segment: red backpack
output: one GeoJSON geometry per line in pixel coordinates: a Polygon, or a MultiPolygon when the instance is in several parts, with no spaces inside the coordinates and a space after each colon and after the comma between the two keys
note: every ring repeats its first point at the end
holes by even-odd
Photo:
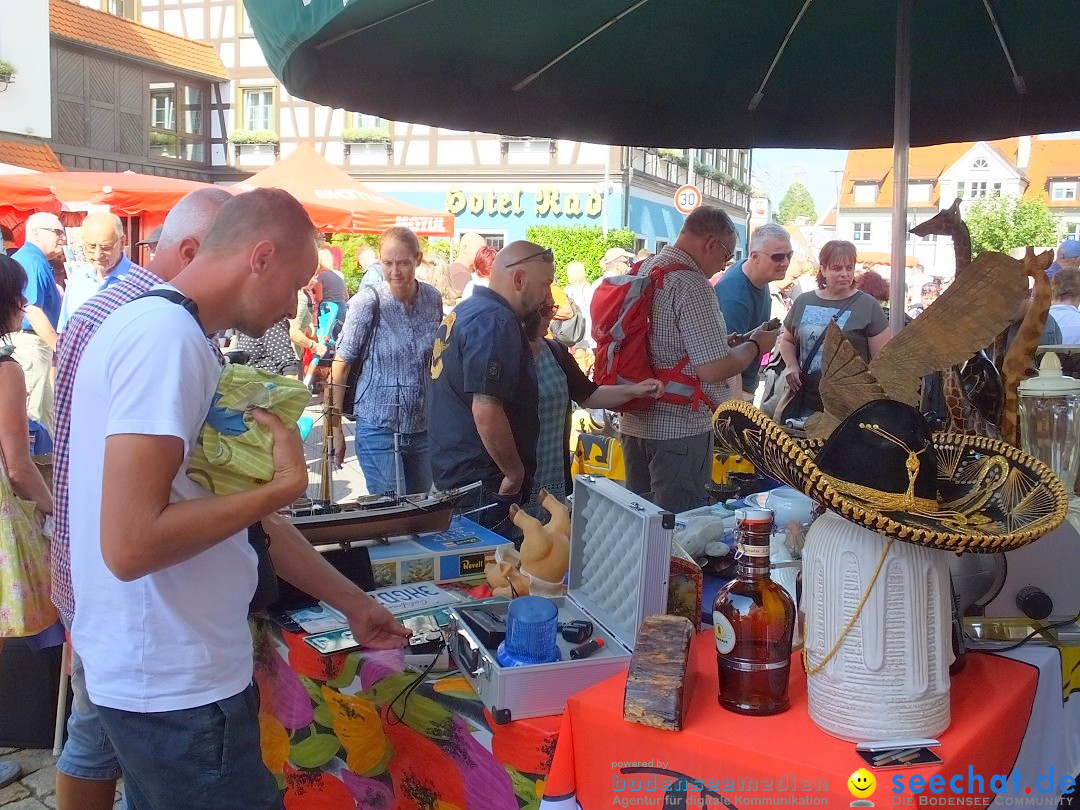
{"type": "MultiPolygon", "coordinates": [[[[662,286],[668,273],[689,268],[683,263],[674,263],[654,266],[648,274],[639,275],[640,261],[625,275],[604,277],[594,293],[591,301],[592,335],[596,343],[593,381],[599,385],[635,383],[650,378],[656,378],[664,382],[664,392],[659,400],[673,404],[688,405],[693,411],[704,405],[715,411],[716,405],[703,393],[699,378],[686,372],[690,357],[685,357],[674,367],[665,369],[652,367],[649,354],[652,303],[655,291],[662,286]]],[[[640,411],[651,407],[655,401],[647,396],[631,400],[614,409],[620,411],[640,411]]]]}

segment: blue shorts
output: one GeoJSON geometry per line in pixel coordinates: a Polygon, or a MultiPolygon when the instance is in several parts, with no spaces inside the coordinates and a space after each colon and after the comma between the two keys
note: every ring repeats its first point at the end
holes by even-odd
{"type": "Polygon", "coordinates": [[[70,715],[67,722],[67,737],[60,757],[56,765],[58,771],[75,778],[99,781],[112,781],[121,776],[121,768],[115,752],[101,721],[97,708],[90,700],[86,690],[85,677],[81,660],[72,649],[70,679],[73,695],[70,715]]]}
{"type": "Polygon", "coordinates": [[[182,710],[148,713],[137,713],[98,706],[99,715],[123,769],[126,802],[129,810],[237,810],[282,810],[282,798],[275,779],[262,761],[256,688],[252,684],[241,693],[206,705],[182,710]]]}

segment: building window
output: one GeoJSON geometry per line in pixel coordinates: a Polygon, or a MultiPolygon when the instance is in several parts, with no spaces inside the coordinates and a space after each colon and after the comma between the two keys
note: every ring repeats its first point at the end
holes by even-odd
{"type": "Polygon", "coordinates": [[[634,243],[634,250],[635,254],[642,250],[646,248],[646,238],[639,236],[635,236],[634,243]]]}
{"type": "Polygon", "coordinates": [[[350,112],[346,114],[346,128],[379,129],[388,130],[388,120],[379,117],[360,113],[350,112]]]}
{"type": "Polygon", "coordinates": [[[970,183],[969,190],[969,198],[973,199],[987,196],[987,182],[983,181],[979,181],[970,183]]]}
{"type": "Polygon", "coordinates": [[[965,194],[965,182],[957,182],[956,189],[956,197],[963,199],[965,194]]]}
{"type": "Polygon", "coordinates": [[[932,243],[936,241],[936,234],[932,233],[929,233],[921,237],[921,241],[925,243],[932,243]]]}
{"type": "Polygon", "coordinates": [[[138,0],[102,0],[101,5],[101,10],[119,17],[135,20],[139,20],[139,4],[138,0]]]}
{"type": "Polygon", "coordinates": [[[929,202],[931,198],[931,194],[932,184],[927,182],[915,182],[909,184],[908,197],[909,202],[929,202]]]}
{"type": "Polygon", "coordinates": [[[505,245],[506,235],[506,231],[500,231],[490,232],[480,231],[479,235],[483,236],[489,246],[496,250],[501,250],[505,245]]]}
{"type": "Polygon", "coordinates": [[[668,240],[657,238],[655,244],[655,252],[659,252],[668,245],[668,240]]]}
{"type": "Polygon", "coordinates": [[[251,37],[253,34],[248,13],[245,6],[244,0],[236,0],[236,27],[238,36],[245,37],[251,37]]]}
{"type": "Polygon", "coordinates": [[[870,236],[871,224],[868,222],[855,222],[853,225],[853,231],[852,242],[866,242],[870,241],[870,236]]]}
{"type": "Polygon", "coordinates": [[[276,131],[276,119],[273,87],[261,87],[259,88],[241,88],[242,97],[241,101],[243,129],[251,131],[276,131]]]}
{"type": "Polygon", "coordinates": [[[1080,241],[1080,222],[1075,222],[1066,224],[1065,229],[1064,238],[1069,238],[1080,241]]]}
{"type": "Polygon", "coordinates": [[[876,203],[878,192],[878,183],[854,183],[854,203],[876,203]]]}
{"type": "Polygon", "coordinates": [[[152,82],[149,86],[151,111],[149,137],[150,157],[170,158],[199,162],[206,162],[205,101],[205,91],[202,87],[178,84],[174,82],[152,82]]]}
{"type": "Polygon", "coordinates": [[[1050,184],[1051,200],[1056,201],[1071,201],[1076,200],[1077,183],[1073,182],[1053,182],[1050,184]]]}
{"type": "Polygon", "coordinates": [[[1002,187],[1002,184],[999,182],[992,183],[991,192],[993,196],[1000,196],[1002,187]]]}
{"type": "Polygon", "coordinates": [[[978,158],[973,161],[972,166],[972,170],[988,170],[989,166],[988,161],[984,158],[978,158]]]}
{"type": "Polygon", "coordinates": [[[728,171],[729,161],[729,149],[721,149],[719,152],[718,162],[717,167],[719,171],[725,173],[728,171]]]}

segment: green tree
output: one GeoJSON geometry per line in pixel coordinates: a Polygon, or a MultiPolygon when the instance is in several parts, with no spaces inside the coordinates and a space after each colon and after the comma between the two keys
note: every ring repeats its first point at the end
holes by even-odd
{"type": "Polygon", "coordinates": [[[628,229],[609,229],[606,239],[600,226],[535,225],[527,228],[525,239],[553,249],[556,260],[556,279],[561,286],[567,284],[566,267],[570,261],[581,261],[585,266],[588,279],[592,281],[602,274],[600,263],[605,252],[612,247],[619,247],[633,251],[634,233],[628,229]]]}
{"type": "Polygon", "coordinates": [[[784,225],[791,224],[798,216],[806,217],[808,221],[812,223],[817,221],[816,209],[812,198],[806,187],[799,182],[795,182],[789,188],[779,205],[778,212],[780,223],[784,225]]]}
{"type": "Polygon", "coordinates": [[[1057,225],[1043,196],[1035,198],[996,195],[978,199],[972,204],[964,219],[970,231],[974,253],[989,251],[1007,252],[1017,247],[1053,245],[1057,240],[1057,225]]]}

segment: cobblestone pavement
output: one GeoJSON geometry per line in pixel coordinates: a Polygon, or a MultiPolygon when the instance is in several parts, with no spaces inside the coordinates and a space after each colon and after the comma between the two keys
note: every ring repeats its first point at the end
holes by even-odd
{"type": "MultiPolygon", "coordinates": [[[[0,761],[15,759],[21,763],[23,774],[19,780],[0,790],[0,806],[7,810],[39,810],[56,807],[55,790],[56,758],[49,749],[0,748],[0,761]]],[[[333,473],[333,496],[335,501],[350,500],[367,493],[363,477],[352,446],[353,424],[346,421],[344,430],[347,446],[345,466],[333,473]]],[[[320,422],[321,408],[316,405],[308,408],[307,414],[315,420],[316,425],[305,443],[311,481],[309,496],[317,496],[319,489],[322,430],[320,422]]],[[[118,789],[115,807],[119,808],[121,796],[118,789]]]]}

